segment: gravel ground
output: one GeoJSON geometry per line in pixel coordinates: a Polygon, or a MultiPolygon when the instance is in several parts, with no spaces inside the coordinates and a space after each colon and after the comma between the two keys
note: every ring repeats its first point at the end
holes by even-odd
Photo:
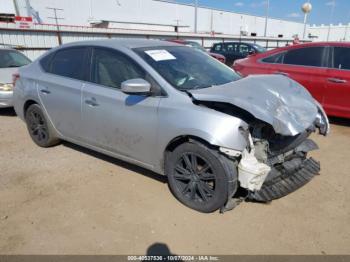
{"type": "Polygon", "coordinates": [[[164,178],[146,170],[67,143],[48,149],[39,148],[31,141],[24,124],[8,109],[0,109],[0,254],[145,254],[151,250],[168,248],[172,254],[350,254],[350,162],[349,158],[350,146],[350,121],[333,119],[331,136],[325,138],[314,134],[314,139],[320,145],[320,150],[313,152],[313,157],[321,161],[321,175],[316,177],[308,184],[296,192],[282,199],[274,201],[270,204],[243,203],[234,210],[226,213],[200,214],[182,205],[171,195],[164,178]]]}

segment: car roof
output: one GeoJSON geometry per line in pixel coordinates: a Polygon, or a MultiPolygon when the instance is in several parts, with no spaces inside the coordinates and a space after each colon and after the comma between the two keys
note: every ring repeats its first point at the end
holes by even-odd
{"type": "Polygon", "coordinates": [[[109,47],[113,48],[122,46],[126,48],[132,49],[133,48],[138,48],[162,46],[177,46],[177,44],[171,42],[159,40],[139,39],[126,38],[124,39],[115,39],[97,40],[79,41],[62,45],[61,47],[80,46],[84,45],[89,46],[89,45],[94,46],[109,47]]]}
{"type": "Polygon", "coordinates": [[[288,46],[279,47],[274,49],[269,50],[266,52],[259,54],[258,54],[255,56],[254,57],[259,59],[262,58],[275,54],[286,51],[296,49],[308,47],[321,47],[332,46],[349,47],[350,49],[350,42],[310,42],[306,43],[302,43],[288,46]]]}

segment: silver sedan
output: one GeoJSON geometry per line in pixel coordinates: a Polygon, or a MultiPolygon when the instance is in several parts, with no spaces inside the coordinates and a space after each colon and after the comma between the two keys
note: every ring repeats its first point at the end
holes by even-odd
{"type": "Polygon", "coordinates": [[[238,203],[237,198],[265,202],[285,196],[307,183],[320,169],[319,162],[307,157],[308,152],[318,147],[308,136],[316,130],[325,136],[329,130],[328,120],[322,108],[301,85],[286,77],[276,75],[241,78],[233,70],[204,53],[188,47],[164,41],[121,39],[78,42],[64,45],[49,51],[30,65],[20,69],[14,93],[14,105],[18,116],[26,122],[30,136],[37,145],[44,147],[56,145],[61,140],[66,140],[143,167],[168,177],[169,187],[178,200],[189,207],[202,212],[212,212],[219,209],[223,212],[233,208],[238,203]]]}
{"type": "Polygon", "coordinates": [[[18,51],[13,49],[5,48],[0,48],[0,108],[13,107],[13,77],[16,77],[15,72],[16,74],[17,68],[28,64],[31,62],[27,57],[18,51]]]}

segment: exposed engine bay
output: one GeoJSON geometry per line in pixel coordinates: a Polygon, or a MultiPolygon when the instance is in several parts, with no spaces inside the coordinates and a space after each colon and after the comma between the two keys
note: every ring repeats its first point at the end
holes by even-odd
{"type": "MultiPolygon", "coordinates": [[[[204,101],[194,101],[194,103],[240,118],[250,125],[248,130],[241,129],[240,131],[247,141],[248,147],[242,152],[220,150],[224,153],[236,161],[238,173],[239,188],[244,188],[248,192],[244,199],[261,202],[268,202],[285,196],[301,187],[310,181],[320,170],[320,163],[313,159],[307,157],[308,152],[318,149],[317,145],[313,140],[309,139],[310,134],[318,130],[320,134],[325,135],[329,132],[329,126],[328,119],[320,106],[318,112],[312,125],[302,132],[292,136],[277,134],[272,126],[260,120],[255,118],[252,114],[233,105],[225,103],[204,101]]],[[[226,206],[221,209],[221,213],[232,209],[243,200],[238,201],[231,195],[228,200],[226,206]]]]}

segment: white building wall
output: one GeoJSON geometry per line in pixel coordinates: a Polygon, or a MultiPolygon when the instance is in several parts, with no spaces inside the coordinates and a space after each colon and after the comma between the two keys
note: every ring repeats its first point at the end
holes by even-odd
{"type": "MultiPolygon", "coordinates": [[[[54,23],[54,20],[46,18],[53,15],[53,11],[45,7],[53,7],[65,9],[62,11],[58,11],[58,16],[65,19],[58,21],[62,24],[69,25],[90,25],[89,20],[102,20],[134,22],[175,25],[178,23],[185,26],[189,26],[188,31],[194,31],[194,6],[174,3],[175,2],[147,0],[44,0],[29,0],[32,6],[39,14],[44,23],[54,23]]],[[[221,10],[215,10],[208,8],[200,7],[198,10],[198,32],[209,32],[213,30],[214,32],[233,35],[239,35],[241,30],[246,30],[250,33],[257,33],[258,36],[264,36],[265,18],[251,15],[235,13],[221,10]]],[[[300,37],[303,33],[303,24],[295,22],[277,19],[269,19],[268,30],[267,36],[276,37],[280,34],[286,37],[291,37],[297,33],[300,37]]],[[[17,0],[20,10],[21,15],[27,15],[25,0],[17,0]]]]}
{"type": "Polygon", "coordinates": [[[341,24],[328,26],[324,25],[318,26],[314,25],[312,26],[308,29],[308,33],[312,35],[313,36],[317,36],[314,41],[327,41],[328,32],[330,27],[329,40],[330,41],[350,41],[350,23],[347,25],[343,25],[341,24]]]}

